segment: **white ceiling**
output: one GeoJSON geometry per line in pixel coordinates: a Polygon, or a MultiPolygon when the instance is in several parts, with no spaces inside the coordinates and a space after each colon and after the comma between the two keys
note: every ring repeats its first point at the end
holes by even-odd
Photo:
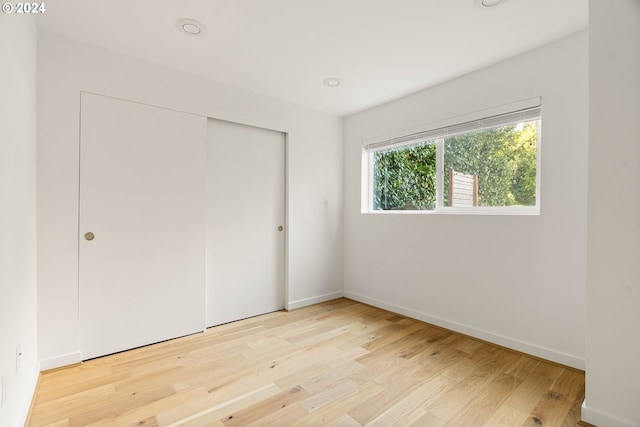
{"type": "Polygon", "coordinates": [[[510,0],[494,8],[482,8],[475,5],[476,0],[59,0],[46,2],[47,11],[38,18],[40,29],[245,89],[336,115],[347,115],[437,84],[587,28],[588,24],[588,0],[510,0]],[[184,35],[176,30],[175,21],[181,18],[192,18],[206,25],[206,33],[197,37],[184,35]],[[321,82],[328,77],[340,77],[345,83],[336,89],[325,86],[321,82]]]}

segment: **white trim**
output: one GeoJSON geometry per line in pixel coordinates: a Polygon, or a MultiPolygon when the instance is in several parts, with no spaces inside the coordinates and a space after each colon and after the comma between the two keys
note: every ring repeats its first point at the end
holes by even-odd
{"type": "Polygon", "coordinates": [[[82,362],[82,356],[79,351],[77,352],[69,353],[58,356],[40,361],[40,370],[44,371],[57,368],[75,364],[82,362]]]}
{"type": "Polygon", "coordinates": [[[362,155],[361,178],[361,212],[365,213],[373,210],[373,203],[374,185],[372,177],[374,172],[373,165],[373,153],[369,153],[363,150],[362,155]]]}
{"type": "Polygon", "coordinates": [[[442,207],[432,210],[373,210],[360,212],[363,214],[378,215],[486,215],[539,216],[540,212],[539,208],[533,206],[529,207],[515,207],[511,206],[501,207],[484,207],[470,207],[466,208],[454,207],[442,207]]]}
{"type": "Polygon", "coordinates": [[[292,310],[315,304],[324,302],[343,297],[343,292],[341,291],[325,294],[309,298],[293,301],[288,302],[286,305],[286,310],[292,310]]]}
{"type": "Polygon", "coordinates": [[[290,235],[289,231],[290,221],[290,185],[289,181],[290,171],[290,167],[289,163],[290,157],[290,137],[288,132],[281,132],[284,137],[284,192],[284,247],[284,258],[282,268],[284,269],[283,274],[284,281],[283,306],[286,307],[289,297],[291,291],[290,286],[290,274],[289,270],[290,266],[290,235]]]}
{"type": "MultiPolygon", "coordinates": [[[[436,140],[436,201],[435,208],[436,212],[444,203],[444,138],[440,138],[436,140]]],[[[370,178],[373,181],[373,177],[371,173],[370,178]]]]}
{"type": "Polygon", "coordinates": [[[597,426],[608,427],[635,427],[638,425],[630,420],[621,418],[611,414],[588,407],[586,399],[581,406],[581,420],[597,426]]]}
{"type": "Polygon", "coordinates": [[[585,359],[577,356],[565,353],[523,341],[484,330],[429,314],[424,312],[393,304],[352,292],[344,291],[344,297],[410,317],[419,320],[457,332],[528,354],[578,369],[585,370],[585,359]]]}
{"type": "Polygon", "coordinates": [[[536,156],[536,208],[539,215],[540,211],[541,199],[540,194],[541,190],[542,168],[542,155],[541,148],[543,144],[542,112],[540,118],[537,122],[537,133],[536,156]]]}

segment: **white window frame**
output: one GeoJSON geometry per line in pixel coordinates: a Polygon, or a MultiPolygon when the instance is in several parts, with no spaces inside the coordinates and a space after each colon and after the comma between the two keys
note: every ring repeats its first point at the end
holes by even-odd
{"type": "Polygon", "coordinates": [[[461,116],[400,132],[366,140],[362,143],[362,189],[361,212],[368,214],[432,215],[437,214],[494,215],[540,215],[541,151],[542,129],[541,97],[536,97],[467,115],[461,116]],[[443,206],[444,164],[444,139],[449,136],[482,129],[482,123],[489,123],[484,127],[488,129],[500,126],[500,120],[511,115],[521,115],[523,121],[538,121],[538,138],[536,146],[536,206],[493,206],[459,207],[443,206]],[[374,153],[385,148],[407,146],[428,140],[435,141],[436,147],[436,207],[432,210],[373,210],[373,204],[374,184],[373,180],[374,164],[374,153]],[[496,119],[498,124],[492,124],[492,119],[496,119]],[[529,118],[529,113],[538,118],[529,118]]]}

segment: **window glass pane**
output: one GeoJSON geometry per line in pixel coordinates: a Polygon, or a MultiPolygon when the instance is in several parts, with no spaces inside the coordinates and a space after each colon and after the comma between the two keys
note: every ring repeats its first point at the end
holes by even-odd
{"type": "Polygon", "coordinates": [[[372,152],[373,162],[373,210],[434,210],[436,203],[436,145],[433,140],[414,145],[372,152]]]}
{"type": "Polygon", "coordinates": [[[536,206],[536,157],[538,134],[538,121],[531,121],[517,124],[504,126],[444,138],[444,172],[443,205],[456,207],[471,206],[536,206]]]}

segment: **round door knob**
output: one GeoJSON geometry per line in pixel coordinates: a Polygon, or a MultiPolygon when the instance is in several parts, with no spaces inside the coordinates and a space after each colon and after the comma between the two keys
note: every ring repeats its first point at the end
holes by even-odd
{"type": "Polygon", "coordinates": [[[84,238],[89,241],[93,240],[95,237],[94,233],[92,232],[88,232],[84,234],[84,238]]]}
{"type": "Polygon", "coordinates": [[[278,230],[279,232],[283,231],[283,227],[281,224],[279,227],[278,225],[278,230]]]}

